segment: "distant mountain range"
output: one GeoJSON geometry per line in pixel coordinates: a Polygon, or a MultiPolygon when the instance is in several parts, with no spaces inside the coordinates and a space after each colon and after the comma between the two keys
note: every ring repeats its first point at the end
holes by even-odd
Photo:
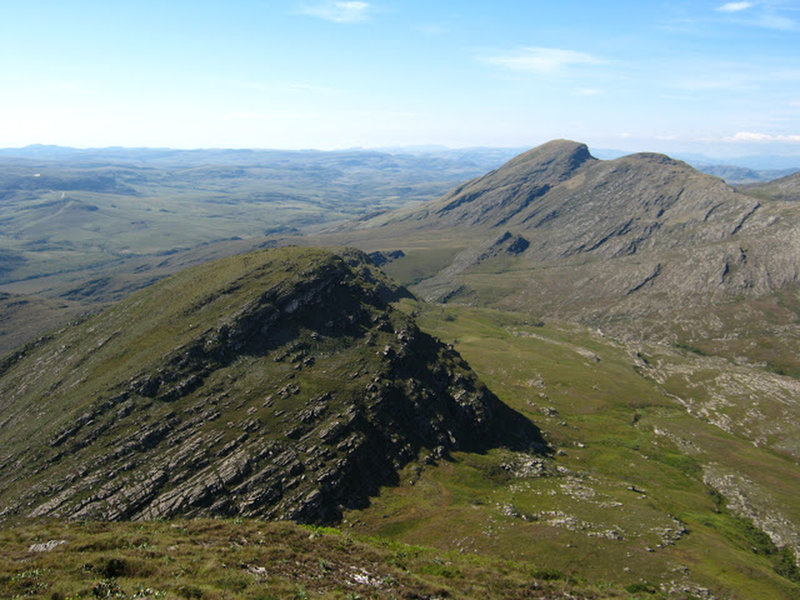
{"type": "MultiPolygon", "coordinates": [[[[31,145],[26,147],[0,149],[0,160],[7,163],[25,163],[29,161],[68,161],[75,164],[94,165],[104,164],[157,166],[244,165],[289,160],[293,162],[327,160],[349,157],[355,160],[385,160],[389,157],[415,157],[429,161],[449,161],[448,169],[458,162],[466,168],[471,164],[491,167],[502,163],[525,151],[523,147],[486,147],[452,148],[436,145],[371,148],[356,148],[333,151],[260,149],[193,149],[108,147],[82,149],[51,145],[31,145]]],[[[769,181],[800,170],[800,156],[759,155],[721,158],[697,153],[675,153],[673,157],[685,161],[701,171],[721,177],[730,183],[748,183],[769,181]]],[[[629,154],[619,150],[599,148],[592,149],[593,155],[603,159],[613,159],[629,154]]]]}

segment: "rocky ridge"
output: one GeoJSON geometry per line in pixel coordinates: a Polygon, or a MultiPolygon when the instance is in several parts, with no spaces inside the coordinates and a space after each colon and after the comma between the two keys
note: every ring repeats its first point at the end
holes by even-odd
{"type": "Polygon", "coordinates": [[[419,330],[412,319],[387,304],[407,293],[376,270],[360,252],[287,248],[235,257],[190,270],[151,287],[78,326],[70,327],[6,360],[0,375],[0,448],[0,519],[46,516],[85,519],[150,519],[177,516],[241,515],[315,522],[335,520],[344,507],[363,506],[379,487],[396,481],[398,468],[425,452],[433,462],[454,449],[482,450],[497,444],[534,451],[545,449],[538,428],[500,402],[475,376],[456,352],[419,330]]]}
{"type": "Polygon", "coordinates": [[[742,189],[747,192],[765,196],[779,200],[794,202],[800,200],[800,171],[769,182],[742,186],[742,189]]]}
{"type": "MultiPolygon", "coordinates": [[[[572,319],[614,330],[619,334],[673,340],[694,331],[714,339],[724,336],[734,322],[749,318],[768,328],[775,315],[759,306],[759,299],[796,287],[800,279],[800,209],[795,202],[765,188],[737,190],[716,177],[699,172],[687,164],[661,154],[639,153],[612,160],[596,160],[584,144],[558,139],[523,154],[495,170],[462,185],[440,199],[417,208],[382,217],[371,234],[361,222],[357,234],[374,246],[376,233],[396,247],[401,239],[415,240],[418,247],[429,247],[437,235],[447,237],[448,247],[461,248],[448,263],[414,282],[413,291],[428,301],[475,303],[532,312],[538,317],[572,319]],[[514,252],[486,252],[505,235],[525,242],[514,252]],[[724,322],[709,313],[709,307],[724,304],[737,315],[724,322]]],[[[397,273],[410,271],[402,263],[414,260],[410,255],[397,261],[397,273]]],[[[781,189],[792,189],[794,175],[781,180],[781,189]]]]}

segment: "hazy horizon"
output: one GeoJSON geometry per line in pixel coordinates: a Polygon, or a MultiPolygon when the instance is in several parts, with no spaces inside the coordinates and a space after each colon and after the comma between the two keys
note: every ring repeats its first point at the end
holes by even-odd
{"type": "MultiPolygon", "coordinates": [[[[96,153],[131,152],[235,152],[239,151],[260,152],[298,152],[321,153],[374,152],[390,154],[425,154],[471,152],[496,152],[500,154],[509,154],[509,159],[516,154],[531,149],[536,146],[448,146],[440,144],[336,148],[327,149],[313,148],[241,147],[206,147],[186,148],[163,146],[110,146],[84,147],[34,143],[24,146],[0,147],[0,153],[16,158],[32,160],[49,151],[56,153],[62,151],[92,154],[96,153]]],[[[699,152],[685,152],[678,151],[665,153],[672,157],[700,165],[726,165],[768,170],[800,169],[800,154],[791,153],[769,152],[729,155],[718,155],[699,152]]],[[[649,148],[641,148],[633,150],[594,147],[587,144],[590,152],[595,158],[607,160],[639,152],[655,152],[649,148]]]]}
{"type": "Polygon", "coordinates": [[[133,4],[46,0],[34,3],[6,3],[3,10],[0,88],[0,147],[16,148],[37,144],[85,148],[120,147],[175,148],[352,149],[439,145],[451,148],[490,147],[533,147],[554,138],[575,139],[596,148],[719,156],[800,155],[800,46],[795,42],[800,28],[800,2],[783,0],[640,3],[628,0],[611,3],[564,2],[548,5],[509,1],[489,4],[475,1],[426,3],[415,0],[298,0],[160,3],[148,0],[133,4]]]}

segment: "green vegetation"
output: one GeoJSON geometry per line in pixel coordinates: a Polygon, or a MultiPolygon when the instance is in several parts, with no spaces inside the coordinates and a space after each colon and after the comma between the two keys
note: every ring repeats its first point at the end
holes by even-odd
{"type": "MultiPolygon", "coordinates": [[[[423,445],[366,506],[346,506],[340,529],[299,527],[248,520],[62,524],[19,521],[3,529],[2,546],[17,548],[3,565],[5,581],[21,597],[283,598],[401,597],[410,588],[421,597],[518,598],[537,590],[596,598],[793,597],[799,589],[792,545],[772,539],[792,539],[792,530],[775,529],[775,524],[800,522],[795,461],[778,438],[761,448],[752,444],[742,417],[730,431],[719,427],[741,410],[729,385],[740,375],[753,386],[750,368],[664,345],[629,345],[582,326],[489,309],[424,304],[405,297],[386,312],[325,293],[326,300],[353,315],[362,314],[363,331],[314,338],[305,325],[263,354],[254,347],[206,378],[216,409],[224,413],[199,427],[210,439],[208,456],[232,451],[257,416],[264,423],[255,439],[286,444],[302,411],[328,390],[347,398],[372,381],[375,355],[410,323],[402,313],[414,314],[422,329],[454,345],[502,401],[541,427],[554,453],[550,457],[502,447],[437,454],[423,445]],[[362,572],[378,574],[388,590],[379,591],[371,584],[342,584],[342,573],[362,572]],[[27,554],[30,544],[67,539],[49,552],[27,554]],[[325,545],[298,553],[282,538],[325,545]],[[728,404],[715,405],[717,386],[726,386],[728,404]],[[278,392],[292,383],[301,389],[283,399],[278,392]],[[712,419],[698,408],[714,406],[719,414],[712,419]],[[743,497],[744,506],[728,507],[729,497],[743,497]],[[376,552],[369,561],[351,562],[363,552],[376,552]],[[375,323],[375,341],[363,344],[375,323]]],[[[313,284],[312,273],[328,273],[346,288],[374,290],[393,288],[376,270],[336,271],[345,262],[357,260],[354,252],[341,261],[325,251],[285,249],[226,259],[170,278],[64,333],[57,344],[43,343],[6,365],[5,382],[26,380],[25,360],[39,364],[58,350],[58,367],[25,384],[30,394],[71,394],[73,389],[86,390],[90,410],[96,397],[114,393],[114,381],[136,381],[147,365],[171,366],[197,336],[211,344],[210,332],[249,322],[242,307],[291,299],[299,286],[313,284]]],[[[56,436],[73,416],[39,426],[23,411],[37,408],[20,397],[5,448],[15,452],[36,435],[56,436]]],[[[73,458],[52,470],[7,480],[5,495],[40,490],[44,499],[80,460],[73,458]]],[[[87,456],[102,466],[104,459],[82,441],[100,430],[135,436],[138,425],[122,416],[120,424],[104,426],[104,417],[74,439],[75,457],[87,456]]],[[[166,411],[190,415],[196,399],[210,397],[200,389],[161,404],[166,411]]],[[[219,494],[232,499],[245,490],[236,480],[219,494]]],[[[59,455],[58,445],[26,462],[35,470],[40,456],[59,455]]],[[[777,395],[775,407],[764,403],[764,411],[788,410],[777,395]]],[[[301,482],[293,502],[310,493],[301,482]]],[[[333,415],[347,407],[328,400],[333,415]]],[[[170,418],[167,412],[154,414],[154,423],[170,418]]],[[[448,368],[467,374],[451,357],[448,368]]],[[[304,462],[321,452],[318,448],[299,458],[304,462]]],[[[79,502],[90,496],[88,489],[75,496],[79,502]]]]}
{"type": "MultiPolygon", "coordinates": [[[[706,484],[711,463],[726,473],[745,473],[751,486],[746,492],[758,519],[775,515],[755,510],[762,505],[797,523],[800,507],[793,494],[799,483],[793,460],[774,455],[687,413],[673,393],[646,374],[650,367],[634,368],[636,352],[614,340],[571,324],[531,322],[526,315],[483,309],[405,304],[403,309],[416,312],[423,327],[455,346],[501,399],[539,424],[556,451],[555,457],[534,463],[512,452],[495,449],[483,455],[460,453],[432,468],[409,466],[402,473],[399,487],[386,487],[367,509],[345,514],[353,530],[413,544],[431,545],[446,550],[536,563],[539,578],[584,578],[589,581],[610,581],[638,597],[657,597],[667,589],[676,597],[704,597],[705,589],[720,597],[793,598],[798,585],[785,566],[791,564],[792,548],[779,549],[751,519],[728,510],[726,497],[706,484]]],[[[666,353],[684,366],[706,357],[671,351],[663,345],[647,347],[648,362],[662,364],[666,353]]]]}
{"type": "Polygon", "coordinates": [[[136,600],[256,600],[298,598],[336,600],[379,598],[458,598],[462,600],[515,600],[519,598],[560,598],[567,594],[576,599],[628,598],[623,589],[570,582],[548,570],[537,569],[532,565],[367,539],[328,528],[302,527],[288,523],[247,520],[195,520],[133,523],[77,523],[37,522],[0,529],[0,587],[3,599],[90,600],[105,598],[136,600]]]}

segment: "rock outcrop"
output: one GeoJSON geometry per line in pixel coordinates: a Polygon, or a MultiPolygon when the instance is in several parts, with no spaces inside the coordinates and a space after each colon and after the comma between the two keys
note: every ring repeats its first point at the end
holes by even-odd
{"type": "Polygon", "coordinates": [[[388,305],[408,292],[389,281],[359,252],[287,248],[234,257],[187,271],[138,293],[104,313],[21,352],[3,366],[0,385],[0,519],[46,516],[86,519],[150,519],[177,516],[237,515],[319,522],[335,520],[343,507],[363,506],[380,487],[397,481],[397,470],[423,453],[437,459],[456,449],[483,450],[496,445],[541,451],[545,449],[537,427],[498,401],[455,351],[419,330],[412,319],[388,305]]]}

